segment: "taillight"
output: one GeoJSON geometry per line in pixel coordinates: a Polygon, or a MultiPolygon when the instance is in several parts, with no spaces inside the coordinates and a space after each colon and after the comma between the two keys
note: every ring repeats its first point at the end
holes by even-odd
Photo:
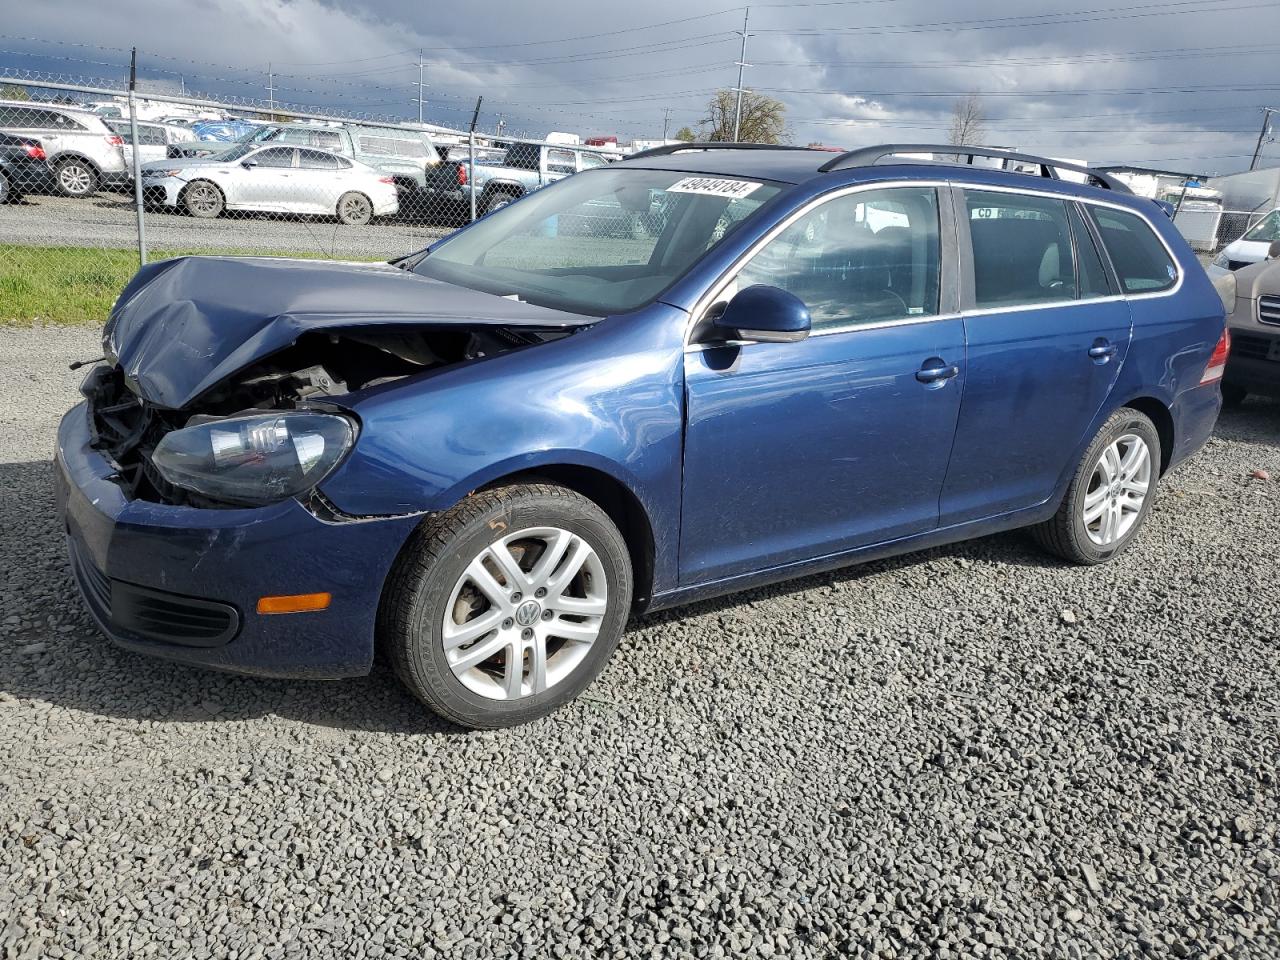
{"type": "Polygon", "coordinates": [[[110,135],[105,138],[108,144],[114,146],[122,146],[124,142],[122,136],[118,135],[110,135]]]}
{"type": "Polygon", "coordinates": [[[390,185],[394,185],[395,182],[393,177],[390,176],[378,177],[378,182],[390,185]]]}
{"type": "Polygon", "coordinates": [[[457,183],[460,188],[468,185],[468,174],[466,169],[463,165],[456,166],[457,183]]]}
{"type": "Polygon", "coordinates": [[[25,153],[31,158],[37,160],[47,160],[47,155],[41,144],[25,144],[23,147],[25,153]]]}
{"type": "Polygon", "coordinates": [[[1216,346],[1206,367],[1200,383],[1204,385],[1219,380],[1223,377],[1229,356],[1231,339],[1229,329],[1225,328],[1216,346]]]}

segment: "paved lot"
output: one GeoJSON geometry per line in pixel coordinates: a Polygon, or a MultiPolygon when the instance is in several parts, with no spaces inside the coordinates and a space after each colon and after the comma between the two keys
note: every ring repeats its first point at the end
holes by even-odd
{"type": "Polygon", "coordinates": [[[1280,483],[1250,478],[1256,468],[1280,478],[1280,404],[1253,402],[1226,416],[1206,453],[1167,480],[1142,542],[1115,565],[1083,571],[1047,560],[1018,535],[995,537],[710,603],[636,623],[591,695],[554,718],[514,731],[464,735],[441,727],[398,688],[386,671],[344,683],[271,682],[198,672],[116,652],[93,632],[73,593],[49,494],[52,431],[79,378],[64,363],[96,354],[90,331],[0,329],[0,877],[0,956],[7,957],[884,957],[1275,957],[1280,954],[1280,768],[1280,483]]]}
{"type": "MultiPolygon", "coordinates": [[[[213,220],[202,220],[177,213],[149,212],[144,220],[151,249],[187,252],[230,250],[322,254],[335,257],[383,259],[422,248],[448,230],[440,226],[392,220],[375,222],[362,227],[343,226],[335,220],[267,214],[236,214],[213,220]]],[[[33,194],[24,203],[0,205],[0,245],[80,246],[127,249],[136,247],[136,216],[131,196],[106,191],[89,198],[79,199],[33,194]]]]}

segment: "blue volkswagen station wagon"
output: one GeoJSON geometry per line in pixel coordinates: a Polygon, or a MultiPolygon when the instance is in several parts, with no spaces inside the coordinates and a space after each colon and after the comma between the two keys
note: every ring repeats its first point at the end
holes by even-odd
{"type": "Polygon", "coordinates": [[[259,258],[184,257],[146,265],[124,289],[104,329],[104,354],[58,431],[57,473],[73,572],[100,629],[123,648],[200,665],[267,676],[335,678],[366,674],[380,647],[408,688],[429,707],[462,726],[498,727],[539,718],[574,698],[604,669],[631,614],[950,541],[1026,526],[1049,552],[1081,565],[1110,561],[1138,536],[1163,475],[1206,443],[1221,405],[1219,381],[1228,356],[1223,300],[1161,208],[1095,172],[1025,155],[953,147],[889,146],[843,154],[720,143],[661,148],[557,182],[397,262],[376,265],[259,258]],[[905,154],[946,154],[945,163],[910,159],[905,154]]]}

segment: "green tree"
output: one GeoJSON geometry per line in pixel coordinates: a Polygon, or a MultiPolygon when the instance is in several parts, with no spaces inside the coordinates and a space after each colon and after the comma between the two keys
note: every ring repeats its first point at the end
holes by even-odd
{"type": "Polygon", "coordinates": [[[25,87],[16,84],[6,83],[0,85],[0,99],[15,101],[26,101],[30,99],[29,93],[25,87]]]}
{"type": "MultiPolygon", "coordinates": [[[[774,144],[784,143],[787,138],[785,123],[786,106],[780,101],[762,94],[745,90],[742,95],[740,121],[738,125],[738,141],[774,144]]],[[[735,120],[737,113],[737,93],[731,89],[720,89],[712,98],[708,105],[708,115],[702,120],[706,139],[712,141],[730,141],[734,140],[735,120]]]]}
{"type": "Polygon", "coordinates": [[[697,138],[695,132],[688,126],[682,126],[674,135],[674,139],[686,142],[694,142],[697,138]]]}

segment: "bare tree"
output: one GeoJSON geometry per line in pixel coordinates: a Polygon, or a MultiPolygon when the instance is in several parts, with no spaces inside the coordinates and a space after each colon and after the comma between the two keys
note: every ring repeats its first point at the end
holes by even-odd
{"type": "Polygon", "coordinates": [[[949,133],[949,143],[953,145],[977,145],[985,138],[985,122],[983,116],[983,102],[977,94],[970,94],[955,103],[952,114],[949,133]]]}
{"type": "MultiPolygon", "coordinates": [[[[783,103],[768,96],[750,91],[744,91],[742,97],[741,117],[738,139],[745,142],[776,144],[786,141],[785,116],[786,108],[783,103]]],[[[702,121],[705,141],[733,141],[737,95],[733,89],[721,89],[715,94],[708,105],[708,115],[702,121]]]]}

